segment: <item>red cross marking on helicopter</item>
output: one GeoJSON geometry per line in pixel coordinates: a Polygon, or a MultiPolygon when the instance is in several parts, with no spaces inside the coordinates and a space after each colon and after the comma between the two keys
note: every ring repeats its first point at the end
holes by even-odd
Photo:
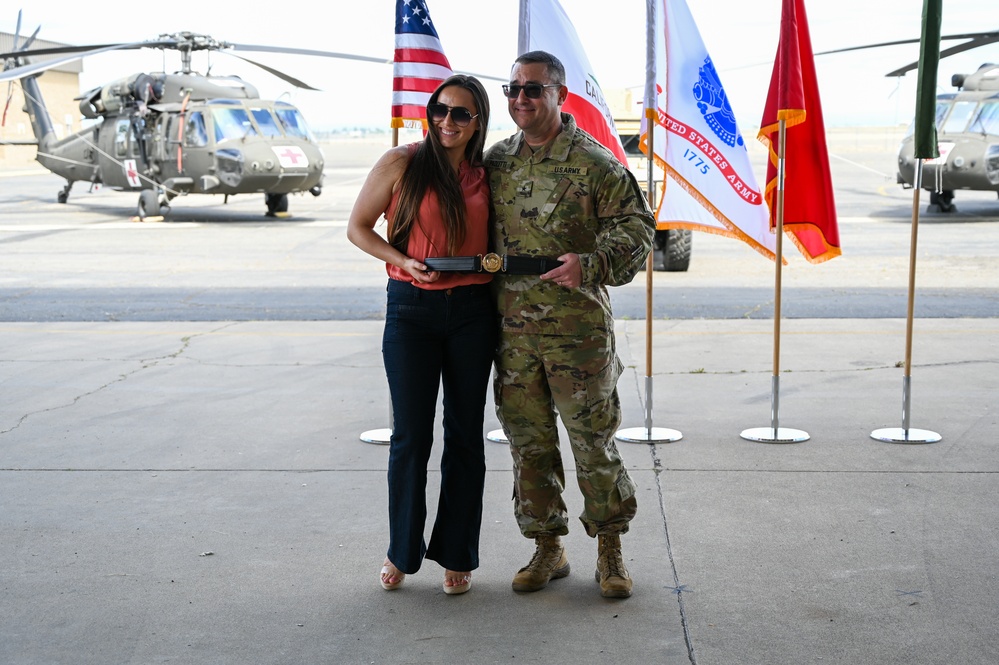
{"type": "Polygon", "coordinates": [[[128,184],[133,187],[137,187],[141,185],[141,183],[138,172],[137,173],[136,160],[124,160],[125,172],[128,184]]]}
{"type": "Polygon", "coordinates": [[[298,161],[305,158],[304,154],[300,149],[292,147],[288,147],[279,154],[281,161],[290,160],[292,165],[298,165],[298,161]]]}

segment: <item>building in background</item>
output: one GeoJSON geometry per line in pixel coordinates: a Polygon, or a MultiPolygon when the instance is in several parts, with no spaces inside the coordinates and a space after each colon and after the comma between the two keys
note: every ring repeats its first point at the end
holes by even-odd
{"type": "MultiPolygon", "coordinates": [[[[36,143],[28,117],[24,110],[24,100],[19,81],[0,83],[0,114],[10,92],[11,97],[4,124],[0,128],[0,168],[18,168],[32,165],[35,159],[36,143]]],[[[79,108],[79,102],[74,99],[80,95],[79,75],[82,71],[82,62],[76,61],[63,64],[40,75],[38,80],[56,132],[59,138],[80,130],[82,117],[79,108]]],[[[0,32],[0,54],[14,50],[14,34],[0,32]]],[[[63,46],[66,44],[36,39],[31,48],[45,48],[63,46]]],[[[41,56],[36,61],[43,61],[47,57],[41,56]]],[[[22,44],[26,35],[20,35],[22,44]]]]}

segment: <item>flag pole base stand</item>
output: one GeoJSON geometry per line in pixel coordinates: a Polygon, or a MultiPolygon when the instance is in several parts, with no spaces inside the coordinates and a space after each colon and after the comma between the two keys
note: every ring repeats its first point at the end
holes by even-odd
{"type": "Polygon", "coordinates": [[[615,434],[615,438],[619,441],[627,443],[645,443],[649,444],[670,443],[682,439],[682,433],[673,429],[657,427],[634,427],[620,430],[615,434]]]}
{"type": "Polygon", "coordinates": [[[509,442],[502,429],[496,429],[488,432],[486,438],[490,441],[496,443],[501,443],[508,444],[509,442]]]}
{"type": "Polygon", "coordinates": [[[370,430],[364,432],[360,435],[360,439],[365,442],[368,443],[380,445],[387,445],[390,443],[392,432],[392,428],[384,428],[380,429],[370,430]]]}
{"type": "Polygon", "coordinates": [[[931,431],[911,428],[907,429],[903,428],[885,428],[876,430],[871,433],[872,438],[885,442],[894,443],[907,443],[911,444],[932,443],[939,442],[942,438],[938,433],[931,431]]]}
{"type": "Polygon", "coordinates": [[[807,441],[810,437],[807,433],[801,430],[780,427],[776,428],[772,427],[749,428],[741,432],[741,437],[748,440],[766,443],[795,443],[807,441]]]}

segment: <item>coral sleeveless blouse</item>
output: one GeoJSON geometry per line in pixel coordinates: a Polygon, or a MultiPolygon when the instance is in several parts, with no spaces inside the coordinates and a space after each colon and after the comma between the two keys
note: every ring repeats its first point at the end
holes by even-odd
{"type": "MultiPolygon", "coordinates": [[[[466,160],[460,164],[458,176],[466,209],[466,235],[463,243],[457,252],[456,256],[472,256],[488,253],[490,192],[484,166],[471,167],[466,160]]],[[[425,258],[447,256],[447,239],[436,192],[427,191],[422,201],[407,242],[406,255],[421,261],[425,258]]],[[[387,262],[386,267],[389,278],[410,283],[419,288],[430,290],[443,290],[458,286],[488,283],[492,278],[491,273],[462,273],[442,272],[439,280],[432,283],[415,282],[409,273],[387,262]]],[[[391,223],[398,204],[398,190],[393,195],[385,216],[391,223]]],[[[418,143],[409,144],[410,158],[415,153],[418,143]]]]}

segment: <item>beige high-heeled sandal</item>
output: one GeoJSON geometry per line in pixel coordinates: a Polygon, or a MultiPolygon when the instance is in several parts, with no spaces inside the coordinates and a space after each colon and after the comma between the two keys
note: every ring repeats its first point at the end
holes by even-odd
{"type": "Polygon", "coordinates": [[[405,580],[406,574],[401,572],[391,561],[386,558],[380,573],[380,582],[382,587],[386,590],[394,590],[400,587],[405,580]],[[397,580],[394,582],[390,581],[393,579],[397,580]]]}
{"type": "Polygon", "coordinates": [[[471,572],[460,573],[455,571],[446,571],[443,586],[444,594],[451,595],[457,595],[462,594],[470,590],[471,584],[471,572]],[[449,579],[456,583],[449,585],[448,583],[449,579]],[[452,578],[447,577],[450,575],[457,576],[452,578]]]}

